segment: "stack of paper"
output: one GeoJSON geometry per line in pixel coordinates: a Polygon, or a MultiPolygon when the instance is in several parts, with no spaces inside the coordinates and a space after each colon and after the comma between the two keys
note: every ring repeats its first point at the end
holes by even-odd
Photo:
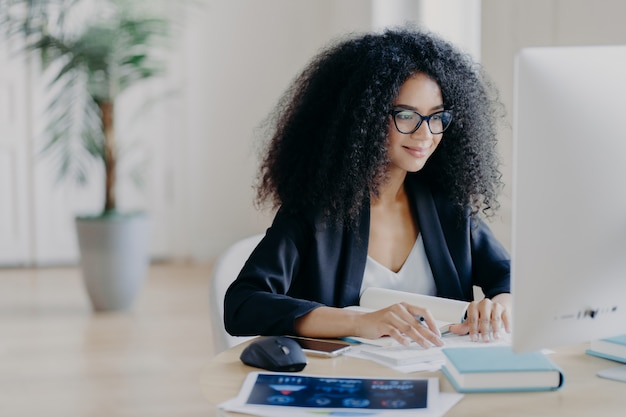
{"type": "Polygon", "coordinates": [[[487,342],[480,341],[476,342],[472,341],[468,335],[462,336],[451,334],[441,337],[444,343],[444,347],[439,347],[433,346],[427,349],[423,348],[415,342],[413,342],[406,346],[400,344],[394,340],[391,344],[383,346],[365,343],[363,343],[353,346],[351,350],[345,353],[345,355],[374,361],[400,372],[409,373],[423,371],[435,371],[440,369],[444,363],[445,359],[443,349],[452,347],[475,348],[486,346],[511,346],[511,335],[502,331],[500,339],[494,339],[487,342]]]}

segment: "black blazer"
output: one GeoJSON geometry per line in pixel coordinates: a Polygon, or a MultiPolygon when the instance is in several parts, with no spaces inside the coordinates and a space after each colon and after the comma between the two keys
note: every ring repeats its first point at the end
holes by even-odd
{"type": "MultiPolygon", "coordinates": [[[[239,275],[226,292],[224,308],[224,322],[226,330],[234,336],[295,334],[294,320],[322,305],[341,307],[357,305],[366,262],[369,231],[370,210],[368,203],[362,211],[356,228],[324,226],[315,212],[294,214],[284,209],[279,210],[265,236],[250,256],[239,275]]],[[[426,253],[435,280],[438,296],[467,301],[473,300],[473,285],[479,286],[488,298],[510,291],[510,257],[504,248],[495,238],[486,224],[482,221],[470,222],[469,217],[461,221],[454,206],[444,198],[433,194],[430,188],[416,176],[409,175],[405,183],[422,235],[426,253]]]]}

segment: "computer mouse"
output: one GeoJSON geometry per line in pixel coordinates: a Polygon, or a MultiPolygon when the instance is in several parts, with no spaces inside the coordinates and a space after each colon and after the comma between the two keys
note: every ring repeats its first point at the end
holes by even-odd
{"type": "Polygon", "coordinates": [[[307,364],[307,359],[305,354],[299,344],[295,340],[280,336],[267,336],[249,344],[243,351],[239,357],[244,364],[271,371],[280,372],[297,372],[302,370],[307,364]]]}

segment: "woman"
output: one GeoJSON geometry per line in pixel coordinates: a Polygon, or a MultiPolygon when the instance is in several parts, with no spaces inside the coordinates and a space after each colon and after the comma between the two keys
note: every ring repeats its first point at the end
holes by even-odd
{"type": "Polygon", "coordinates": [[[358,304],[361,292],[370,285],[469,301],[465,322],[450,327],[455,334],[470,334],[472,340],[497,338],[502,327],[509,332],[510,302],[510,258],[479,216],[490,215],[497,206],[497,194],[501,187],[496,150],[495,103],[479,67],[448,43],[430,34],[405,30],[391,30],[381,34],[368,34],[339,42],[318,55],[293,84],[277,107],[271,124],[270,141],[260,170],[257,202],[269,202],[278,209],[273,223],[225,295],[225,327],[232,335],[295,335],[318,337],[360,336],[373,339],[387,334],[405,345],[410,339],[425,347],[443,345],[431,312],[419,306],[400,303],[368,314],[341,308],[358,304]],[[473,302],[473,284],[481,287],[487,298],[473,302]],[[423,316],[426,326],[415,319],[423,316]]]}

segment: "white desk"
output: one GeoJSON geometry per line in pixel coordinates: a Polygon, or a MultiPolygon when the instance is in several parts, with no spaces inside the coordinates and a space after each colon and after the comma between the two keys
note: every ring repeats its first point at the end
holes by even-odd
{"type": "MultiPolygon", "coordinates": [[[[559,391],[522,393],[466,394],[462,400],[446,414],[446,417],[472,416],[481,417],[499,416],[516,417],[542,416],[551,417],[626,417],[626,383],[602,379],[595,375],[598,370],[618,366],[617,363],[583,354],[587,345],[577,345],[571,347],[558,349],[549,357],[564,370],[565,380],[564,386],[559,391]]],[[[244,365],[238,358],[246,343],[216,355],[202,370],[200,383],[203,393],[210,402],[216,405],[237,395],[241,384],[248,372],[258,369],[244,365]]],[[[455,392],[446,378],[441,372],[402,374],[374,362],[345,356],[332,359],[309,357],[309,362],[303,373],[318,375],[402,377],[406,378],[435,376],[439,378],[441,392],[455,392]]]]}

